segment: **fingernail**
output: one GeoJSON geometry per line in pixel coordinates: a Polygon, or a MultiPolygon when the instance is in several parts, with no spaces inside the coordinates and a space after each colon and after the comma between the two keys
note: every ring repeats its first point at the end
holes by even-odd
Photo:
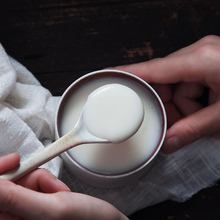
{"type": "Polygon", "coordinates": [[[72,191],[70,189],[65,183],[58,179],[56,179],[57,184],[65,191],[72,191]]]}
{"type": "Polygon", "coordinates": [[[181,147],[182,149],[182,145],[179,139],[177,138],[179,137],[173,136],[165,140],[164,144],[162,148],[162,150],[165,154],[169,154],[174,152],[180,149],[181,147]]]}

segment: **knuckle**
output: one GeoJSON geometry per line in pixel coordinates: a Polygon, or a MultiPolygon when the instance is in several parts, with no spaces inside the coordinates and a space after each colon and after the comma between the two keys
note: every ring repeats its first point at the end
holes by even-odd
{"type": "MultiPolygon", "coordinates": [[[[59,192],[54,195],[56,195],[54,198],[53,203],[55,206],[57,208],[52,211],[54,212],[49,214],[52,215],[50,219],[56,220],[71,219],[77,219],[77,214],[76,216],[77,210],[75,210],[75,206],[71,204],[71,200],[69,200],[69,194],[67,194],[64,192],[59,192]],[[62,202],[65,201],[67,202],[62,202]]],[[[47,219],[49,219],[48,217],[47,219]]]]}
{"type": "Polygon", "coordinates": [[[218,52],[218,50],[216,46],[217,45],[215,45],[211,43],[206,43],[195,50],[194,53],[196,56],[206,58],[206,59],[212,56],[214,52],[218,52]]]}
{"type": "Polygon", "coordinates": [[[217,70],[219,67],[219,65],[220,49],[219,45],[218,45],[211,43],[206,43],[198,48],[192,53],[193,59],[193,61],[202,67],[201,71],[206,72],[204,73],[211,72],[216,72],[216,68],[217,70]]]}
{"type": "Polygon", "coordinates": [[[219,46],[218,46],[220,41],[220,37],[214,35],[210,35],[205,37],[200,40],[200,46],[196,49],[195,49],[194,53],[196,56],[197,57],[203,57],[207,59],[208,58],[212,57],[212,59],[215,54],[219,55],[219,46]]]}
{"type": "Polygon", "coordinates": [[[214,43],[218,42],[220,38],[218,36],[214,35],[208,35],[200,39],[200,42],[203,44],[207,44],[214,43]]]}
{"type": "Polygon", "coordinates": [[[184,130],[187,138],[184,140],[182,141],[186,141],[190,143],[198,140],[202,138],[203,136],[204,138],[204,133],[200,127],[195,123],[191,124],[185,124],[184,126],[184,130]]]}

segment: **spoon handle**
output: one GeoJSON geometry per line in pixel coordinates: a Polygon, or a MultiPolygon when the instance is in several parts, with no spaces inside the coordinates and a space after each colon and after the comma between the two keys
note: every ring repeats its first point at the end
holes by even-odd
{"type": "Polygon", "coordinates": [[[4,173],[4,174],[0,175],[0,178],[5,179],[12,181],[15,181],[45,163],[69,149],[85,142],[78,133],[77,129],[74,128],[68,133],[59,139],[35,154],[34,154],[25,160],[20,163],[19,166],[11,170],[4,173]]]}

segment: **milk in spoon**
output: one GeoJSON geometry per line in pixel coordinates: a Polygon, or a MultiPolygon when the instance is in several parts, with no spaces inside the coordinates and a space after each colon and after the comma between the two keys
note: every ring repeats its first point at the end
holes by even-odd
{"type": "Polygon", "coordinates": [[[95,90],[89,95],[83,110],[83,120],[86,127],[89,132],[94,135],[101,138],[106,139],[114,143],[118,143],[126,140],[136,133],[140,126],[143,120],[144,116],[144,110],[142,102],[138,95],[134,91],[128,87],[123,85],[117,84],[108,84],[103,86],[102,86],[95,90]]]}

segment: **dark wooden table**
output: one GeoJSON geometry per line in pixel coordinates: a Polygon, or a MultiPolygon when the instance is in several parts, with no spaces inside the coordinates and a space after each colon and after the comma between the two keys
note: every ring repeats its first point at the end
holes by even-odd
{"type": "MultiPolygon", "coordinates": [[[[15,0],[0,0],[0,42],[8,53],[31,71],[44,87],[48,88],[54,96],[60,96],[70,83],[82,75],[91,71],[118,65],[144,61],[158,57],[162,57],[194,42],[206,35],[212,34],[220,35],[220,0],[214,0],[160,0],[156,1],[150,0],[96,0],[92,1],[86,0],[43,0],[35,1],[25,0],[21,1],[15,0]]],[[[215,186],[203,190],[188,201],[180,204],[168,201],[149,207],[130,216],[131,220],[142,219],[172,220],[191,219],[209,219],[220,219],[220,187],[218,182],[215,186]]]]}

